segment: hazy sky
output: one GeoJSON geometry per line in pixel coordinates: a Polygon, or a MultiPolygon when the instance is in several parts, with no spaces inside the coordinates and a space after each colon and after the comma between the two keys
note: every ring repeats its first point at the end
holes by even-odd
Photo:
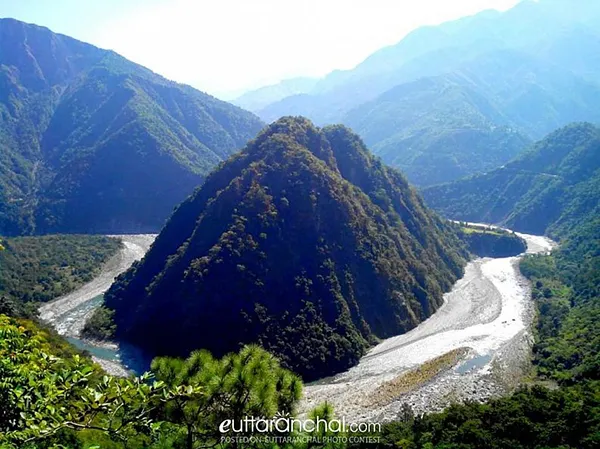
{"type": "Polygon", "coordinates": [[[11,17],[38,24],[104,48],[108,48],[167,77],[223,97],[230,97],[233,92],[276,82],[284,78],[304,75],[321,76],[335,69],[351,68],[377,49],[397,42],[408,32],[421,25],[436,24],[491,8],[505,10],[516,4],[518,0],[8,0],[0,0],[0,17],[11,17]]]}

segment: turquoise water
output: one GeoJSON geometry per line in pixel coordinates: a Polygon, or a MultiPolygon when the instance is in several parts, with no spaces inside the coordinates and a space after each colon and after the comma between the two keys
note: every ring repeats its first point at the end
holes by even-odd
{"type": "MultiPolygon", "coordinates": [[[[140,374],[148,370],[150,366],[151,358],[142,351],[135,347],[124,343],[119,344],[117,348],[113,349],[100,346],[96,346],[87,341],[77,338],[71,337],[67,337],[68,341],[80,350],[88,352],[91,355],[104,360],[117,363],[136,374],[140,374]]],[[[85,318],[91,311],[102,305],[104,299],[102,293],[71,310],[65,315],[60,317],[58,325],[62,322],[79,322],[85,318]]]]}
{"type": "Polygon", "coordinates": [[[491,361],[492,357],[489,353],[484,355],[478,356],[466,361],[460,365],[456,369],[456,373],[463,374],[475,368],[481,368],[491,361]]]}
{"type": "Polygon", "coordinates": [[[67,337],[66,339],[72,344],[76,347],[81,350],[86,351],[92,355],[105,360],[116,362],[120,362],[120,356],[118,350],[100,347],[95,346],[77,338],[67,337]]]}

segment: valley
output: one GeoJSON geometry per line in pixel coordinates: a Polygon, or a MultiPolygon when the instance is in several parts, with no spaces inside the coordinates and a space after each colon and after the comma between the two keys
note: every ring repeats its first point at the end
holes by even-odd
{"type": "MultiPolygon", "coordinates": [[[[122,362],[122,353],[117,345],[80,340],[80,335],[86,321],[97,307],[102,304],[102,296],[117,276],[127,270],[136,261],[141,259],[150,247],[156,236],[152,234],[141,234],[137,235],[114,235],[109,237],[117,238],[122,241],[124,247],[104,265],[100,274],[91,281],[78,289],[53,301],[44,304],[39,307],[39,318],[54,327],[59,334],[65,337],[78,348],[90,352],[94,361],[98,363],[110,374],[125,376],[129,374],[129,370],[122,362]]],[[[136,366],[136,360],[128,359],[136,366]]]]}
{"type": "MultiPolygon", "coordinates": [[[[345,372],[307,385],[300,409],[305,412],[326,401],[334,406],[338,414],[351,421],[366,420],[388,421],[396,417],[405,403],[418,413],[442,410],[453,401],[483,400],[503,394],[515,388],[529,368],[532,340],[531,327],[534,313],[529,284],[519,272],[518,263],[521,256],[495,259],[478,258],[468,263],[464,275],[444,297],[444,304],[434,315],[407,333],[384,340],[369,351],[356,366],[345,372]],[[421,378],[409,385],[401,396],[382,402],[376,400],[379,390],[387,384],[428,363],[453,351],[460,351],[459,357],[448,367],[430,378],[421,378]]],[[[123,249],[106,264],[101,274],[91,282],[72,293],[40,307],[40,316],[78,347],[89,351],[96,362],[112,375],[126,375],[136,366],[147,366],[147,361],[131,360],[142,355],[132,347],[80,340],[79,335],[87,318],[102,302],[101,295],[110,287],[112,280],[145,254],[154,239],[154,235],[122,235],[123,249]]],[[[528,254],[546,253],[556,245],[547,237],[517,234],[526,241],[528,254]]]]}
{"type": "MultiPolygon", "coordinates": [[[[498,259],[478,258],[467,265],[465,274],[445,296],[443,306],[431,317],[410,332],[385,340],[370,350],[357,366],[333,378],[307,386],[303,406],[307,410],[324,401],[331,403],[339,414],[351,420],[389,421],[397,418],[404,404],[409,404],[416,414],[441,410],[456,401],[485,400],[514,389],[528,369],[533,336],[530,330],[534,315],[534,305],[529,284],[518,271],[519,256],[498,259]],[[384,404],[367,400],[376,396],[379,388],[431,360],[459,349],[464,349],[463,358],[449,369],[433,377],[413,384],[408,392],[384,404]]],[[[545,253],[556,245],[546,237],[518,234],[527,241],[529,254],[545,253]]]]}
{"type": "Polygon", "coordinates": [[[255,2],[233,1],[222,15],[208,2],[162,2],[131,2],[131,13],[113,7],[103,15],[79,1],[79,10],[35,0],[0,7],[0,449],[597,449],[600,445],[600,39],[599,0],[507,0],[505,8],[483,10],[497,0],[444,2],[452,17],[422,2],[346,2],[337,6],[281,3],[264,10],[255,2]],[[365,52],[377,32],[393,34],[365,52]],[[357,65],[335,62],[347,51],[357,65]],[[299,23],[312,33],[293,32],[299,23]],[[128,32],[117,33],[122,20],[128,32]]]}

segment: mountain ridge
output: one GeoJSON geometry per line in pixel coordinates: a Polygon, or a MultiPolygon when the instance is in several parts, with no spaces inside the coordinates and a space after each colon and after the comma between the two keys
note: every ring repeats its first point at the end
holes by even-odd
{"type": "MultiPolygon", "coordinates": [[[[351,70],[334,72],[319,81],[312,90],[282,99],[255,112],[268,122],[286,114],[305,115],[320,125],[340,122],[356,130],[371,148],[389,164],[402,169],[415,184],[426,186],[451,181],[467,175],[484,172],[509,161],[529,144],[559,127],[578,121],[600,122],[596,106],[600,93],[598,78],[600,61],[595,50],[600,39],[600,11],[594,2],[524,1],[503,12],[487,11],[451,22],[416,29],[396,44],[377,51],[351,70]],[[456,127],[453,122],[462,112],[462,103],[453,112],[451,102],[439,111],[439,102],[406,105],[402,96],[392,99],[394,92],[405,88],[414,97],[432,94],[422,81],[426,79],[434,80],[442,77],[468,90],[475,91],[502,116],[471,133],[472,126],[456,127]],[[490,128],[498,129],[509,128],[510,132],[489,132],[490,128]]],[[[486,115],[483,108],[478,114],[486,115]]]]}
{"type": "Polygon", "coordinates": [[[184,85],[170,81],[110,51],[102,50],[63,35],[54,34],[49,29],[3,18],[0,22],[0,87],[4,94],[0,99],[0,158],[2,162],[0,188],[0,232],[4,234],[63,232],[145,232],[158,230],[174,206],[192,191],[214,165],[245,144],[263,126],[259,119],[248,112],[184,85]],[[148,185],[151,178],[156,185],[148,185]]]}
{"type": "Polygon", "coordinates": [[[600,129],[589,123],[576,123],[555,131],[534,145],[526,152],[504,166],[490,172],[461,180],[424,189],[423,195],[429,205],[451,219],[497,223],[522,232],[543,234],[547,233],[558,238],[565,235],[581,221],[591,222],[594,215],[600,214],[600,206],[597,194],[600,183],[600,129]]]}
{"type": "Polygon", "coordinates": [[[201,346],[220,354],[233,350],[239,342],[258,342],[273,351],[289,367],[309,379],[327,376],[353,365],[375,339],[388,337],[411,328],[441,306],[443,294],[461,274],[466,252],[452,228],[426,209],[421,199],[398,172],[389,169],[370,155],[358,137],[341,125],[319,129],[303,118],[285,117],[271,125],[208,177],[204,185],[177,209],[142,262],[115,282],[105,297],[107,306],[116,310],[117,335],[156,353],[183,354],[201,346]],[[219,326],[213,326],[218,315],[219,326]]]}

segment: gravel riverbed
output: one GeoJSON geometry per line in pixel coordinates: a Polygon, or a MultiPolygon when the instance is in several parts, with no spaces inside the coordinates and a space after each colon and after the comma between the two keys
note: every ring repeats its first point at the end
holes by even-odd
{"type": "MultiPolygon", "coordinates": [[[[453,402],[468,400],[484,400],[507,392],[516,387],[529,367],[532,338],[530,330],[534,315],[534,306],[528,281],[520,274],[518,263],[522,256],[496,259],[481,258],[468,263],[465,274],[445,296],[443,306],[427,320],[408,333],[387,339],[370,350],[355,367],[330,379],[306,386],[301,408],[304,413],[325,400],[333,405],[338,416],[344,416],[349,421],[377,420],[384,421],[396,419],[404,404],[409,404],[415,413],[440,410],[453,402]],[[382,385],[390,383],[426,362],[460,348],[465,355],[452,367],[423,382],[384,405],[369,406],[373,401],[364,400],[375,394],[382,385]]],[[[549,252],[555,243],[545,237],[518,234],[528,243],[527,253],[549,252]]]]}
{"type": "MultiPolygon", "coordinates": [[[[530,328],[535,314],[529,284],[519,271],[518,264],[521,256],[497,259],[477,259],[467,264],[464,275],[444,297],[444,304],[433,316],[408,333],[384,340],[365,355],[358,365],[339,375],[306,386],[300,409],[303,413],[326,400],[333,405],[337,415],[351,421],[377,420],[384,421],[396,419],[404,404],[409,404],[415,413],[440,410],[453,402],[468,400],[483,400],[503,394],[515,388],[529,368],[532,339],[530,328]],[[419,383],[383,404],[378,400],[371,400],[383,386],[394,384],[422,365],[457,350],[461,356],[454,365],[419,383]]],[[[109,288],[115,277],[130,267],[133,262],[143,257],[156,235],[119,235],[124,244],[123,249],[106,264],[100,276],[76,291],[40,307],[40,317],[54,326],[61,335],[77,339],[89,314],[102,303],[101,295],[109,288]]],[[[518,234],[527,241],[527,253],[542,253],[550,251],[556,244],[546,237],[518,234]]],[[[119,359],[94,355],[93,359],[111,374],[124,376],[130,372],[119,359]]],[[[89,346],[105,349],[118,353],[119,346],[92,342],[84,342],[89,346]]]]}
{"type": "MultiPolygon", "coordinates": [[[[93,348],[104,349],[115,354],[119,353],[119,346],[113,343],[91,342],[80,340],[80,334],[87,319],[94,310],[102,304],[102,295],[111,285],[116,277],[128,269],[136,260],[140,260],[148,250],[156,237],[156,234],[139,234],[135,235],[114,235],[108,236],[121,240],[123,244],[121,250],[107,261],[98,276],[78,289],[51,302],[42,305],[39,309],[40,318],[54,327],[59,334],[66,337],[84,349],[93,348]]],[[[93,355],[93,360],[100,365],[110,374],[124,376],[129,375],[129,370],[117,359],[109,359],[93,355]]]]}

